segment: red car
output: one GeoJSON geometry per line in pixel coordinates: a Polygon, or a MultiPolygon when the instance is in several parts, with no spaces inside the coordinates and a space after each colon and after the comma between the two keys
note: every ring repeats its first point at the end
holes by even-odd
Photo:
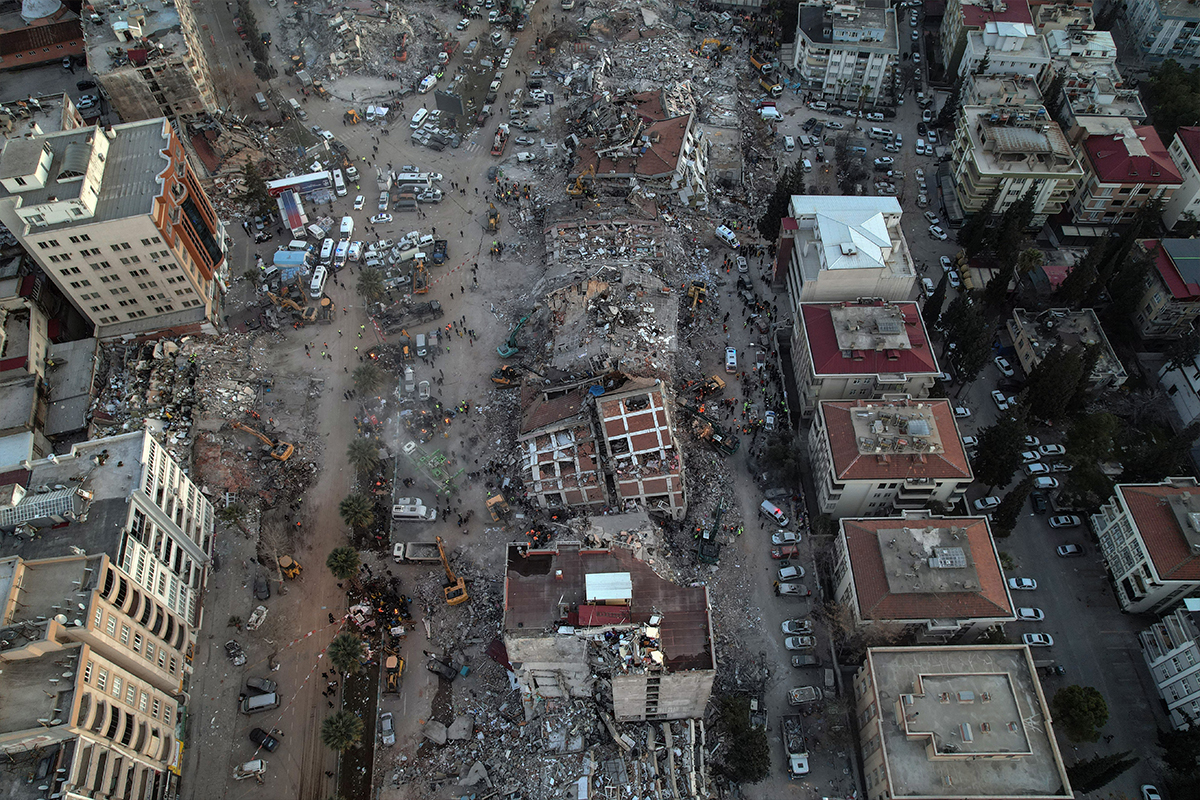
{"type": "Polygon", "coordinates": [[[771,557],[774,559],[780,559],[796,557],[798,554],[798,548],[793,545],[789,546],[777,547],[771,550],[771,557]]]}

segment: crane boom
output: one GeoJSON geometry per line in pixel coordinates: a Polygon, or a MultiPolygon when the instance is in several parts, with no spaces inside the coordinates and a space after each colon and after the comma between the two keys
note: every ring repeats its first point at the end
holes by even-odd
{"type": "Polygon", "coordinates": [[[441,561],[447,577],[447,583],[444,589],[445,598],[448,605],[457,605],[465,602],[469,599],[466,589],[464,579],[456,575],[450,566],[444,548],[444,540],[439,535],[436,540],[441,561]]]}

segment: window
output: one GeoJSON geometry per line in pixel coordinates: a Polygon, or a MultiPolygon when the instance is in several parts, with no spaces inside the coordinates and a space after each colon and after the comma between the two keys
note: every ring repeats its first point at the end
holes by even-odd
{"type": "Polygon", "coordinates": [[[139,710],[141,713],[145,713],[147,709],[148,703],[148,694],[145,692],[141,692],[139,700],[139,710]]]}
{"type": "Polygon", "coordinates": [[[122,625],[120,640],[122,645],[128,645],[130,636],[130,629],[128,625],[122,625]]]}
{"type": "Polygon", "coordinates": [[[103,612],[101,608],[97,608],[95,612],[93,626],[94,628],[98,629],[101,627],[103,620],[103,612]]]}
{"type": "Polygon", "coordinates": [[[114,636],[116,632],[116,625],[117,621],[114,615],[111,614],[108,616],[106,629],[109,636],[114,636]]]}
{"type": "Polygon", "coordinates": [[[172,715],[170,705],[166,705],[163,710],[163,722],[166,724],[170,724],[172,715]]]}
{"type": "Polygon", "coordinates": [[[147,660],[153,660],[155,653],[155,644],[152,642],[146,642],[146,651],[145,655],[147,660]]]}
{"type": "Polygon", "coordinates": [[[89,660],[85,668],[83,679],[85,683],[90,683],[93,669],[93,663],[89,660]]]}
{"type": "Polygon", "coordinates": [[[107,670],[99,670],[97,677],[96,686],[101,692],[106,690],[108,674],[107,670]]]}
{"type": "Polygon", "coordinates": [[[149,239],[142,239],[140,243],[144,246],[149,246],[151,243],[149,239]]]}
{"type": "Polygon", "coordinates": [[[151,716],[155,718],[159,718],[161,707],[161,701],[156,698],[153,701],[151,711],[151,716]]]}
{"type": "Polygon", "coordinates": [[[143,636],[139,633],[135,633],[133,641],[133,650],[136,652],[140,652],[142,647],[143,641],[143,636]]]}
{"type": "Polygon", "coordinates": [[[122,693],[122,678],[119,676],[114,676],[113,678],[112,695],[119,699],[122,693]]]}
{"type": "Polygon", "coordinates": [[[136,692],[135,687],[131,684],[127,685],[125,702],[132,707],[134,704],[136,696],[136,692]]]}
{"type": "Polygon", "coordinates": [[[176,674],[178,665],[176,657],[172,657],[169,662],[169,670],[171,674],[176,674]]]}
{"type": "Polygon", "coordinates": [[[167,654],[165,648],[160,648],[158,658],[157,664],[160,669],[166,669],[166,660],[167,654]]]}

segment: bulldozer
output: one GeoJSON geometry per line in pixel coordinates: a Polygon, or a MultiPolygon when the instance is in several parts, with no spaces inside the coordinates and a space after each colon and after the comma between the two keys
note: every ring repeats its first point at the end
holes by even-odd
{"type": "Polygon", "coordinates": [[[359,113],[356,109],[349,109],[345,111],[343,119],[347,124],[356,125],[361,122],[361,117],[359,113]]]}
{"type": "Polygon", "coordinates": [[[324,87],[322,81],[313,81],[313,89],[320,98],[327,99],[328,97],[328,91],[324,87]]]}
{"type": "Polygon", "coordinates": [[[689,287],[686,295],[692,299],[691,310],[695,310],[698,305],[702,304],[705,300],[707,292],[707,287],[706,283],[699,281],[693,281],[689,287]]]}
{"type": "Polygon", "coordinates": [[[399,681],[404,667],[404,659],[389,649],[384,648],[386,656],[384,664],[385,668],[385,693],[397,693],[399,681]]]}
{"type": "Polygon", "coordinates": [[[271,457],[278,461],[285,462],[294,454],[294,446],[290,443],[279,440],[272,440],[264,434],[249,426],[237,421],[231,421],[231,426],[235,429],[247,432],[259,439],[270,448],[271,457]]]}
{"type": "Polygon", "coordinates": [[[586,170],[579,175],[574,183],[567,187],[567,192],[570,197],[578,197],[583,196],[586,192],[584,183],[584,179],[595,175],[595,164],[589,166],[586,170]]]}
{"type": "Polygon", "coordinates": [[[504,365],[491,373],[491,378],[492,382],[500,386],[512,386],[516,385],[522,376],[522,372],[515,367],[508,365],[504,365]]]}
{"type": "Polygon", "coordinates": [[[499,230],[500,218],[499,212],[492,203],[489,203],[489,208],[487,214],[487,232],[495,232],[499,230]]]}
{"type": "Polygon", "coordinates": [[[303,567],[296,561],[287,555],[278,557],[278,564],[281,572],[285,578],[292,579],[299,578],[302,573],[303,567]]]}
{"type": "Polygon", "coordinates": [[[511,510],[503,494],[495,494],[487,499],[485,505],[490,517],[493,522],[499,522],[506,518],[511,510]]]}
{"type": "Polygon", "coordinates": [[[452,606],[467,602],[469,598],[463,578],[456,575],[449,565],[445,551],[443,538],[439,536],[436,539],[439,555],[447,577],[447,583],[444,587],[444,592],[446,603],[452,606]]]}

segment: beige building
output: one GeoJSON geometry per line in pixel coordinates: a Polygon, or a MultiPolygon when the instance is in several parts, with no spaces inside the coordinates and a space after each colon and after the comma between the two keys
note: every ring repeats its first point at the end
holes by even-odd
{"type": "Polygon", "coordinates": [[[895,197],[803,195],[791,197],[790,214],[796,224],[786,276],[793,319],[797,318],[797,304],[804,301],[837,302],[863,297],[897,301],[911,299],[916,282],[915,264],[900,224],[902,209],[895,197]]]}
{"type": "Polygon", "coordinates": [[[942,49],[943,65],[952,76],[960,74],[959,65],[966,51],[969,32],[983,31],[989,23],[1003,23],[1017,25],[1034,23],[1028,0],[947,0],[939,33],[942,49]]]}
{"type": "Polygon", "coordinates": [[[853,687],[867,800],[990,800],[1003,797],[1019,797],[1025,800],[1070,800],[1074,795],[1054,734],[1050,706],[1039,683],[1031,651],[1027,646],[997,645],[883,648],[868,648],[865,662],[854,677],[853,687]]]}
{"type": "MultiPolygon", "coordinates": [[[[150,433],[137,432],[77,443],[68,454],[20,465],[16,483],[6,485],[0,503],[0,532],[8,534],[17,530],[38,535],[6,536],[0,539],[0,555],[17,555],[32,561],[66,556],[81,548],[87,555],[107,554],[145,596],[145,603],[157,603],[195,629],[201,625],[201,599],[213,544],[214,512],[212,504],[150,433]]],[[[194,644],[190,639],[180,650],[194,644]]]]}
{"type": "Polygon", "coordinates": [[[1193,221],[1200,220],[1200,126],[1180,126],[1177,131],[1167,151],[1181,174],[1182,184],[1164,206],[1162,217],[1164,225],[1169,231],[1180,221],[1193,221]]]}
{"type": "Polygon", "coordinates": [[[186,648],[192,637],[188,623],[141,590],[104,555],[73,555],[33,561],[11,556],[0,561],[0,592],[5,602],[0,636],[20,645],[0,650],[0,690],[9,701],[0,715],[0,749],[11,759],[33,763],[49,758],[57,767],[49,777],[55,791],[80,797],[113,796],[165,797],[179,764],[185,682],[190,669],[186,648]]]}
{"type": "Polygon", "coordinates": [[[949,401],[942,399],[919,400],[900,395],[873,400],[819,402],[809,431],[808,446],[818,501],[818,512],[839,519],[845,517],[888,516],[906,510],[929,508],[935,503],[948,508],[961,501],[974,476],[962,444],[949,401]]]}
{"type": "Polygon", "coordinates": [[[1050,55],[1044,38],[1031,23],[989,21],[984,24],[982,29],[968,32],[964,52],[958,68],[959,78],[976,71],[994,75],[1031,76],[1036,78],[1050,62],[1050,55]]]}
{"type": "Polygon", "coordinates": [[[794,327],[793,358],[802,415],[810,417],[819,401],[879,398],[885,394],[901,393],[914,397],[927,397],[940,371],[917,304],[910,302],[846,302],[839,303],[801,303],[794,327]]]}
{"type": "Polygon", "coordinates": [[[921,511],[906,511],[901,517],[841,519],[833,556],[834,600],[850,612],[855,625],[864,628],[888,628],[898,635],[923,643],[972,642],[990,628],[1016,619],[1014,604],[1006,585],[1004,572],[985,517],[940,517],[921,511]]]}
{"type": "Polygon", "coordinates": [[[541,550],[513,543],[508,548],[504,595],[503,635],[508,657],[519,685],[528,719],[551,714],[571,699],[611,692],[614,718],[619,721],[646,721],[703,718],[715,676],[714,637],[707,586],[680,586],[658,575],[651,566],[622,548],[600,549],[561,540],[541,550]]]}
{"type": "Polygon", "coordinates": [[[46,359],[50,346],[48,335],[49,320],[40,307],[26,298],[14,296],[0,300],[0,467],[17,463],[23,459],[39,458],[53,450],[45,432],[50,400],[50,388],[46,381],[46,359]]]}
{"type": "Polygon", "coordinates": [[[1005,323],[1024,374],[1029,375],[1053,348],[1060,344],[1069,348],[1084,346],[1099,346],[1099,355],[1089,380],[1091,390],[1117,389],[1125,382],[1128,376],[1120,360],[1111,346],[1094,311],[1090,308],[1075,312],[1065,309],[1051,309],[1036,313],[1020,308],[1014,310],[1012,318],[1005,323]]]}
{"type": "Polygon", "coordinates": [[[1184,239],[1140,240],[1138,246],[1153,258],[1153,266],[1145,278],[1146,290],[1137,306],[1134,319],[1143,338],[1173,339],[1183,337],[1191,331],[1200,315],[1200,275],[1195,256],[1195,240],[1184,239]]]}
{"type": "Polygon", "coordinates": [[[860,100],[872,105],[885,100],[900,54],[896,12],[882,0],[856,0],[847,3],[805,2],[799,6],[792,68],[799,73],[802,87],[825,99],[857,104],[860,100]]]}
{"type": "Polygon", "coordinates": [[[992,105],[988,106],[964,106],[957,119],[952,155],[956,196],[964,212],[969,215],[983,208],[994,191],[1001,191],[995,210],[1000,212],[1019,200],[1031,188],[1035,190],[1033,226],[1040,226],[1046,218],[1060,212],[1085,173],[1058,124],[1050,119],[1043,106],[1014,106],[992,105]]]}
{"type": "Polygon", "coordinates": [[[1169,478],[1158,484],[1118,484],[1111,500],[1090,517],[1090,524],[1111,575],[1122,610],[1129,613],[1165,613],[1185,598],[1200,594],[1200,487],[1194,478],[1169,478]]]}
{"type": "Polygon", "coordinates": [[[610,503],[596,430],[594,402],[584,388],[553,389],[527,382],[522,385],[522,416],[517,441],[528,477],[530,493],[542,508],[583,507],[598,511],[610,503]]]}
{"type": "Polygon", "coordinates": [[[162,118],[106,128],[84,128],[5,141],[0,154],[0,218],[31,257],[94,326],[99,339],[156,334],[213,332],[220,318],[220,279],[226,270],[224,229],[188,161],[181,142],[169,121],[162,118]]]}
{"type": "MultiPolygon", "coordinates": [[[[98,81],[106,99],[122,120],[131,122],[162,117],[170,119],[193,117],[218,112],[219,104],[202,40],[209,37],[198,27],[191,3],[155,4],[132,4],[106,14],[103,23],[86,25],[85,32],[89,68],[98,81]]],[[[252,101],[248,98],[238,98],[247,105],[252,101]]]]}

